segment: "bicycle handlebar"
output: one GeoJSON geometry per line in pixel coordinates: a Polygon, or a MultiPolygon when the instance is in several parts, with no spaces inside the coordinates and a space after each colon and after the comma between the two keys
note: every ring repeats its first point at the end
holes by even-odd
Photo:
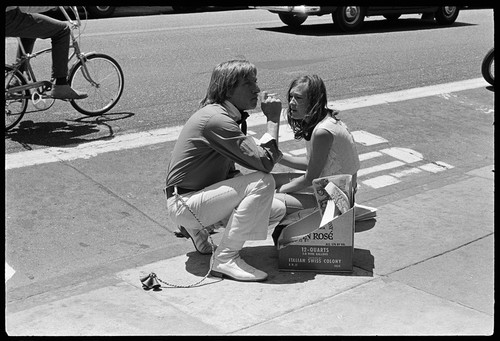
{"type": "Polygon", "coordinates": [[[60,10],[63,14],[68,22],[69,22],[73,25],[81,26],[81,22],[77,7],[78,6],[67,6],[71,9],[75,16],[76,20],[76,25],[74,22],[69,16],[66,10],[65,6],[58,6],[60,10]]]}

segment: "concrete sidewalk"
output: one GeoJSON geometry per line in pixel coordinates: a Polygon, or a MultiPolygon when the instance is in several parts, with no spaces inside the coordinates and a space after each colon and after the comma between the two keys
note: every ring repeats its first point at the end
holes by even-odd
{"type": "Polygon", "coordinates": [[[277,252],[270,237],[266,241],[246,243],[242,255],[248,262],[269,274],[268,281],[260,283],[244,283],[208,277],[200,286],[189,288],[171,288],[163,285],[160,291],[143,291],[139,277],[154,271],[163,281],[183,285],[198,282],[208,271],[210,257],[191,252],[138,267],[116,272],[106,278],[106,284],[71,294],[31,307],[6,314],[6,330],[9,335],[492,335],[494,326],[494,282],[493,165],[468,172],[457,180],[378,207],[378,219],[356,224],[354,261],[355,269],[351,275],[320,274],[309,272],[278,272],[277,267],[277,252]]]}

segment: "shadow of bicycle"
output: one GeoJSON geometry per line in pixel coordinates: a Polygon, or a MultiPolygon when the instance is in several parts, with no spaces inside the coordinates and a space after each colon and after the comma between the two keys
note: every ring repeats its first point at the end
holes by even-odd
{"type": "Polygon", "coordinates": [[[27,150],[34,149],[30,146],[63,147],[73,147],[80,144],[94,141],[110,139],[114,137],[114,132],[113,127],[109,122],[121,120],[134,116],[134,113],[110,113],[91,117],[85,116],[77,119],[55,122],[36,122],[29,120],[22,121],[16,128],[10,131],[5,134],[6,139],[19,143],[27,150]]]}

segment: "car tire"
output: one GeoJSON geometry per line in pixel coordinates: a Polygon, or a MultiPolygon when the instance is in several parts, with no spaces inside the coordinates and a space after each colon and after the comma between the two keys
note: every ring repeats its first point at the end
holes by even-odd
{"type": "Polygon", "coordinates": [[[304,23],[307,18],[307,15],[303,15],[294,13],[279,13],[279,17],[282,22],[288,26],[293,27],[297,27],[304,23]]]}
{"type": "Polygon", "coordinates": [[[106,18],[112,16],[115,11],[116,7],[110,6],[87,6],[86,8],[90,15],[95,18],[106,18]]]}
{"type": "Polygon", "coordinates": [[[435,17],[436,21],[439,25],[450,25],[454,23],[458,16],[459,12],[459,8],[454,6],[444,6],[439,8],[439,10],[435,13],[435,17]]]}
{"type": "Polygon", "coordinates": [[[337,28],[344,32],[353,32],[359,30],[363,24],[364,19],[366,11],[366,9],[362,7],[354,6],[346,6],[344,7],[339,7],[336,11],[332,13],[332,18],[337,28]]]}

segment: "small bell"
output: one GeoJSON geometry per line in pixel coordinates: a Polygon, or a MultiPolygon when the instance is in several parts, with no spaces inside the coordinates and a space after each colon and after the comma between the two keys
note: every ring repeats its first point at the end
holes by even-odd
{"type": "Polygon", "coordinates": [[[161,285],[158,281],[155,273],[152,272],[152,273],[141,278],[140,279],[143,285],[143,289],[145,290],[149,290],[151,289],[155,290],[159,290],[161,286],[161,285]]]}

